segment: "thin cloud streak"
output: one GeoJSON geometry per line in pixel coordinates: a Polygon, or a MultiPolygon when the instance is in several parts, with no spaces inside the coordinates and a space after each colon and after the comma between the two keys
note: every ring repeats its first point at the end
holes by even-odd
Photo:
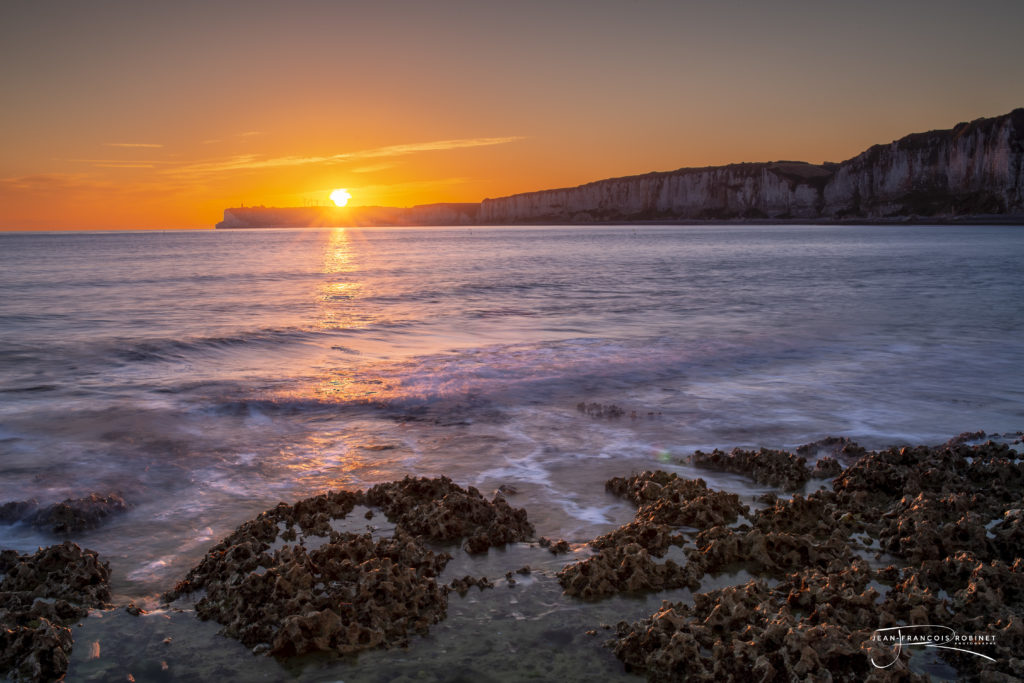
{"type": "Polygon", "coordinates": [[[74,158],[70,159],[57,159],[60,161],[65,161],[75,163],[89,164],[96,167],[111,167],[121,165],[134,165],[143,164],[154,167],[159,166],[165,166],[173,164],[174,162],[164,160],[142,159],[133,159],[129,160],[119,159],[93,159],[74,158]]]}
{"type": "Polygon", "coordinates": [[[229,159],[191,164],[172,169],[166,169],[166,173],[174,175],[204,175],[239,170],[253,170],[314,164],[328,164],[360,159],[381,158],[407,155],[422,152],[439,151],[504,144],[524,139],[520,136],[459,139],[395,145],[353,152],[322,156],[291,156],[262,159],[252,154],[234,156],[229,159]]]}
{"type": "Polygon", "coordinates": [[[106,146],[121,148],[161,148],[165,145],[154,143],[106,143],[106,146]]]}

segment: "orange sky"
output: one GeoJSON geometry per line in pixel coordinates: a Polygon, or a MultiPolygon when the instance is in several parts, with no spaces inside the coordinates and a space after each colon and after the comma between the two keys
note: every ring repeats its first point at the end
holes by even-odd
{"type": "Polygon", "coordinates": [[[1024,106],[1024,48],[1018,32],[1024,21],[1024,3],[1014,0],[966,3],[937,0],[842,3],[811,0],[752,3],[732,1],[451,1],[144,2],[67,0],[0,4],[0,229],[211,227],[226,206],[325,203],[332,188],[348,187],[354,204],[409,205],[441,201],[467,201],[657,170],[771,159],[843,160],[878,142],[1024,106]]]}

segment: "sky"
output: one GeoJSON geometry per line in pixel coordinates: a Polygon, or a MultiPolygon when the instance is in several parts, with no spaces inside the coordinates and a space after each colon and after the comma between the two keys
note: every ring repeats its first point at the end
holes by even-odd
{"type": "Polygon", "coordinates": [[[750,161],[843,161],[874,144],[1024,107],[1024,3],[1019,0],[753,1],[717,0],[535,0],[217,1],[3,0],[0,14],[0,229],[211,228],[228,206],[299,206],[326,202],[332,189],[348,188],[352,205],[408,206],[433,202],[470,201],[648,172],[750,161]]]}

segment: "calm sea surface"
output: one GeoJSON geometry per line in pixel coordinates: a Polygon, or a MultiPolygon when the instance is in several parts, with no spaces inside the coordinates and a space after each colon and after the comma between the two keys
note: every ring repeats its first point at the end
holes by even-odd
{"type": "MultiPolygon", "coordinates": [[[[592,228],[359,229],[108,233],[0,233],[0,502],[35,498],[42,503],[117,491],[132,505],[130,511],[75,540],[110,559],[118,598],[147,599],[172,586],[221,536],[266,507],[340,487],[359,488],[405,475],[445,475],[487,493],[506,483],[519,489],[510,502],[527,510],[539,534],[581,543],[631,518],[633,509],[602,490],[605,478],[660,466],[697,476],[695,470],[674,462],[700,448],[744,446],[791,447],[829,435],[850,436],[867,446],[941,442],[964,430],[1024,430],[1024,229],[1012,227],[617,226],[592,228]],[[577,411],[580,401],[619,405],[626,415],[611,421],[577,411]]],[[[491,600],[511,626],[502,643],[558,642],[550,633],[582,618],[559,594],[552,573],[571,558],[527,561],[553,564],[534,578],[539,597],[520,609],[498,590],[459,602],[428,648],[288,671],[311,680],[361,679],[377,668],[412,672],[457,664],[443,638],[474,622],[470,602],[491,600]]],[[[22,525],[0,526],[0,545],[26,551],[55,540],[22,525]]],[[[245,679],[252,656],[209,634],[220,654],[205,654],[245,679]]],[[[752,495],[762,490],[740,477],[700,472],[713,486],[752,495]]],[[[614,610],[634,619],[650,612],[641,600],[631,607],[613,601],[614,610]]],[[[622,675],[608,654],[587,654],[608,670],[594,675],[622,675]]]]}

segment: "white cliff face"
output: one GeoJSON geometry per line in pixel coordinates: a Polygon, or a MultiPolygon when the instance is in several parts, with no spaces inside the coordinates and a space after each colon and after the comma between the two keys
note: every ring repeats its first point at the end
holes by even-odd
{"type": "Polygon", "coordinates": [[[483,200],[478,220],[485,223],[551,222],[647,219],[776,218],[873,218],[907,216],[951,216],[977,214],[1024,214],[1024,108],[1003,116],[960,125],[951,130],[911,135],[887,145],[876,146],[843,163],[820,166],[790,162],[735,165],[659,173],[600,181],[575,188],[558,189],[483,200]]]}

